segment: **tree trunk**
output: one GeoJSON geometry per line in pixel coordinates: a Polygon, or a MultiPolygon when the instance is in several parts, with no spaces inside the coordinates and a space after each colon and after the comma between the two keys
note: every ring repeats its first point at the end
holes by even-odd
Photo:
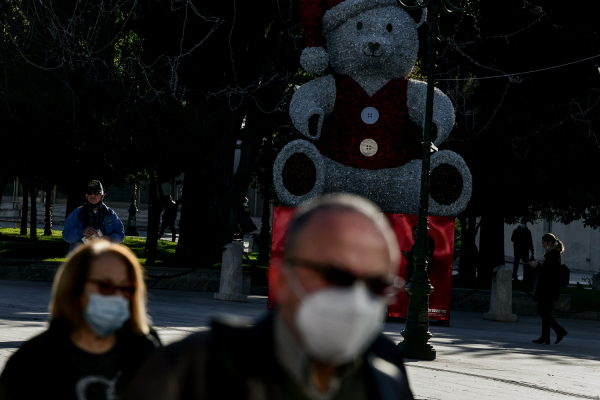
{"type": "Polygon", "coordinates": [[[37,203],[36,201],[39,190],[32,185],[29,188],[31,199],[30,227],[30,240],[34,241],[38,241],[37,230],[37,203]]]}
{"type": "Polygon", "coordinates": [[[157,191],[157,179],[154,171],[150,171],[149,194],[148,223],[147,237],[145,249],[147,253],[147,258],[146,265],[155,265],[156,260],[160,213],[161,209],[160,202],[157,191]]]}
{"type": "Polygon", "coordinates": [[[474,267],[471,260],[469,256],[470,239],[469,234],[468,220],[466,216],[461,215],[457,217],[457,218],[461,225],[461,242],[459,258],[459,268],[458,275],[463,278],[469,280],[474,277],[474,267]]]}
{"type": "MultiPolygon", "coordinates": [[[[82,173],[74,172],[73,173],[69,182],[68,181],[67,199],[66,212],[65,217],[71,214],[76,208],[80,206],[86,202],[85,191],[86,190],[85,183],[85,178],[80,174],[82,173]]],[[[74,167],[74,171],[76,171],[79,169],[79,165],[77,163],[74,167]]]]}
{"type": "Polygon", "coordinates": [[[505,260],[504,249],[504,220],[502,215],[492,214],[491,213],[482,215],[479,252],[480,256],[480,261],[478,265],[478,279],[484,282],[491,281],[494,268],[504,264],[505,260]]]}
{"type": "Polygon", "coordinates": [[[2,180],[0,180],[0,208],[1,210],[2,199],[2,195],[5,189],[7,184],[8,184],[8,181],[2,180]]]}
{"type": "MultiPolygon", "coordinates": [[[[188,167],[184,174],[184,178],[180,200],[180,218],[178,227],[179,229],[179,238],[176,249],[176,259],[180,262],[186,262],[187,257],[189,256],[189,252],[191,245],[187,243],[187,225],[192,223],[188,222],[188,213],[185,198],[191,198],[192,189],[195,189],[191,183],[197,181],[197,177],[194,176],[195,170],[188,167]],[[190,184],[190,189],[186,189],[189,182],[190,184]],[[184,195],[184,188],[186,193],[184,195]]],[[[193,211],[190,205],[190,221],[193,211]]]]}
{"type": "Polygon", "coordinates": [[[23,194],[21,213],[21,222],[20,235],[27,235],[28,210],[28,196],[29,192],[27,183],[21,179],[22,190],[23,194]]]}
{"type": "Polygon", "coordinates": [[[478,259],[478,250],[475,240],[478,229],[476,216],[472,215],[467,216],[463,215],[458,217],[461,224],[461,235],[462,241],[460,250],[459,271],[460,276],[466,280],[475,280],[476,276],[476,271],[478,259]]]}
{"type": "MultiPolygon", "coordinates": [[[[159,203],[163,203],[165,199],[164,198],[165,194],[162,187],[162,185],[157,179],[156,183],[157,191],[158,195],[159,203]]],[[[161,209],[162,211],[162,206],[161,209]]]]}
{"type": "Polygon", "coordinates": [[[198,149],[199,157],[185,171],[185,199],[182,209],[181,221],[183,226],[177,249],[177,256],[181,263],[196,265],[200,262],[203,267],[208,267],[221,259],[223,246],[232,241],[234,229],[250,180],[252,171],[264,133],[264,129],[268,122],[257,108],[248,113],[245,126],[245,132],[242,143],[241,157],[237,172],[233,175],[234,154],[236,142],[244,114],[241,110],[231,110],[227,103],[214,100],[200,108],[200,141],[202,148],[198,149]]]}
{"type": "Polygon", "coordinates": [[[52,201],[53,197],[53,185],[47,185],[45,192],[46,196],[45,197],[45,205],[44,228],[44,236],[52,236],[52,227],[53,209],[53,205],[52,201]]]}
{"type": "Polygon", "coordinates": [[[261,191],[264,197],[261,230],[259,237],[259,248],[258,261],[261,263],[265,263],[269,262],[270,256],[271,235],[270,216],[271,211],[270,202],[270,186],[272,174],[271,166],[272,136],[270,133],[266,139],[265,175],[267,176],[266,182],[261,191]]]}

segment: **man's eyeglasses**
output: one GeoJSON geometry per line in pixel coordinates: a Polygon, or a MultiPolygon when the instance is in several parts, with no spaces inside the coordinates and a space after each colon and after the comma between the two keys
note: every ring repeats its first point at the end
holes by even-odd
{"type": "Polygon", "coordinates": [[[102,191],[96,190],[88,190],[86,194],[89,195],[99,195],[103,194],[102,191]]]}
{"type": "Polygon", "coordinates": [[[368,289],[374,294],[380,296],[389,296],[397,294],[399,288],[395,284],[395,280],[381,277],[365,278],[359,278],[348,272],[340,269],[330,264],[325,264],[319,263],[295,257],[287,259],[283,262],[293,267],[306,268],[318,272],[329,284],[344,287],[348,287],[354,284],[356,280],[360,280],[364,281],[368,289]]]}
{"type": "Polygon", "coordinates": [[[136,288],[133,286],[123,286],[115,285],[109,282],[100,280],[92,279],[87,279],[87,282],[90,282],[96,284],[100,293],[104,295],[112,295],[119,291],[124,295],[128,297],[132,296],[135,292],[136,288]]]}

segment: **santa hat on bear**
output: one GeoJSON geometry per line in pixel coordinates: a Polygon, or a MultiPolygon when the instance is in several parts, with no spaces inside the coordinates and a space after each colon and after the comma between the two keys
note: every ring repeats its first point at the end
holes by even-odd
{"type": "MultiPolygon", "coordinates": [[[[329,57],[326,51],[323,47],[326,43],[326,35],[332,31],[348,19],[353,17],[365,11],[376,8],[388,6],[399,6],[397,0],[301,0],[300,5],[300,15],[305,41],[306,48],[303,50],[300,61],[302,66],[306,72],[314,74],[320,74],[327,68],[329,61],[329,57]]],[[[419,25],[420,26],[425,18],[425,8],[424,10],[423,17],[419,25]]]]}

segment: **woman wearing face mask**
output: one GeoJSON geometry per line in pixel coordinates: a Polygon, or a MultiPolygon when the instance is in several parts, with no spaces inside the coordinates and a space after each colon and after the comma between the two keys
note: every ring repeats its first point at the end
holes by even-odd
{"type": "Polygon", "coordinates": [[[552,317],[552,311],[554,302],[558,300],[560,293],[560,287],[559,274],[561,263],[561,254],[564,250],[564,244],[549,232],[542,237],[542,245],[545,250],[543,263],[538,263],[531,260],[530,265],[537,270],[534,286],[534,299],[537,303],[537,311],[542,319],[542,333],[540,338],[532,341],[534,343],[539,343],[550,344],[550,327],[554,330],[557,336],[555,344],[559,343],[568,332],[552,317]]]}
{"type": "Polygon", "coordinates": [[[8,361],[0,379],[0,399],[33,399],[46,397],[83,400],[100,399],[116,399],[138,368],[153,349],[159,346],[158,340],[149,334],[148,318],[146,314],[146,292],[142,269],[134,254],[126,247],[103,241],[99,241],[79,247],[60,267],[54,281],[50,306],[50,326],[46,331],[26,342],[8,361]]]}

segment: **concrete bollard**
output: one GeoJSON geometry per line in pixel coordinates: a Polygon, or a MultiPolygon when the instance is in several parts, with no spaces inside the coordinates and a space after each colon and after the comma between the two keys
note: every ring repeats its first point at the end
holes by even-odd
{"type": "Polygon", "coordinates": [[[510,322],[517,322],[517,315],[512,313],[512,267],[503,265],[495,268],[496,275],[493,277],[489,312],[483,314],[483,318],[488,320],[510,322]]]}
{"type": "Polygon", "coordinates": [[[243,302],[247,301],[247,296],[242,294],[243,292],[243,272],[242,268],[243,248],[243,242],[239,242],[235,241],[225,246],[222,258],[219,293],[214,293],[214,298],[219,300],[243,302]]]}

